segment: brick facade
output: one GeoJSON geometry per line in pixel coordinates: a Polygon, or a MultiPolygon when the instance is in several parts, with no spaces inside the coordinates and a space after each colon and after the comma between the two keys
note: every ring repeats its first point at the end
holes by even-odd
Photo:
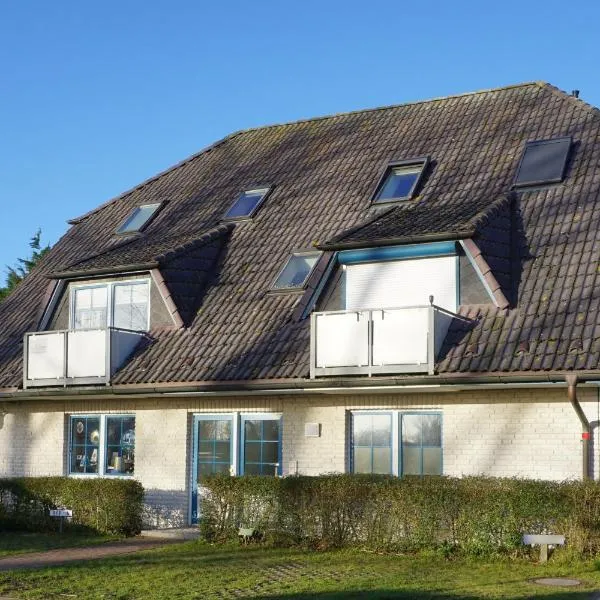
{"type": "MultiPolygon", "coordinates": [[[[283,437],[282,466],[284,475],[296,473],[311,475],[345,471],[348,467],[348,421],[352,410],[435,410],[443,414],[443,454],[444,474],[456,476],[482,474],[493,476],[563,480],[581,478],[581,425],[567,397],[566,387],[474,391],[455,393],[399,393],[348,395],[309,395],[195,398],[85,401],[35,401],[4,404],[0,414],[0,477],[61,475],[67,472],[67,423],[69,414],[136,414],[136,454],[135,475],[145,487],[147,503],[145,519],[149,527],[186,524],[189,519],[191,465],[192,415],[196,413],[281,413],[283,417],[283,437]],[[320,437],[305,437],[305,423],[320,423],[320,437]]],[[[580,402],[594,429],[592,456],[594,478],[598,476],[598,426],[600,406],[597,389],[580,387],[578,391],[580,402]]]]}

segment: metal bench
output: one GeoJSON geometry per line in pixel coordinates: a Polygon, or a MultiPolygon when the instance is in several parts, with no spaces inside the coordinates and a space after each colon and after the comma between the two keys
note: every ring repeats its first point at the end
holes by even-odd
{"type": "Polygon", "coordinates": [[[525,545],[540,545],[540,562],[544,563],[548,561],[548,545],[565,545],[565,538],[563,535],[547,534],[524,534],[522,540],[525,545]]]}

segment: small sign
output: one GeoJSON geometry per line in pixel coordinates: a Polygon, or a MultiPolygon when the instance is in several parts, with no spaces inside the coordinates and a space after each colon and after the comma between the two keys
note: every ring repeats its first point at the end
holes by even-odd
{"type": "Polygon", "coordinates": [[[69,509],[50,509],[49,514],[52,517],[72,517],[73,515],[73,511],[69,509]]]}

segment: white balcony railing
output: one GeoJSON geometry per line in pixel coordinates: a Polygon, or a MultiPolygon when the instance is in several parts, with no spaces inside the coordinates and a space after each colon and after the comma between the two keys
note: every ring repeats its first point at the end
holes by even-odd
{"type": "Polygon", "coordinates": [[[27,333],[24,339],[24,388],[50,386],[89,385],[110,383],[112,376],[125,362],[145,334],[141,332],[113,328],[84,330],[67,330],[27,333]]]}
{"type": "Polygon", "coordinates": [[[360,374],[365,375],[401,373],[434,373],[434,363],[451,322],[456,315],[434,305],[399,308],[354,310],[313,313],[311,317],[311,377],[360,374]]]}

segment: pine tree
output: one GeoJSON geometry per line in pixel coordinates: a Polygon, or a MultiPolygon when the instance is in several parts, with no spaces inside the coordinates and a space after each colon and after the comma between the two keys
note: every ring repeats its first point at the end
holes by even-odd
{"type": "Polygon", "coordinates": [[[31,239],[29,245],[32,250],[31,255],[27,258],[17,258],[17,264],[13,267],[6,267],[6,282],[4,287],[0,287],[0,302],[9,295],[16,286],[25,278],[41,259],[50,249],[49,245],[42,247],[41,242],[41,229],[38,229],[31,239]]]}

